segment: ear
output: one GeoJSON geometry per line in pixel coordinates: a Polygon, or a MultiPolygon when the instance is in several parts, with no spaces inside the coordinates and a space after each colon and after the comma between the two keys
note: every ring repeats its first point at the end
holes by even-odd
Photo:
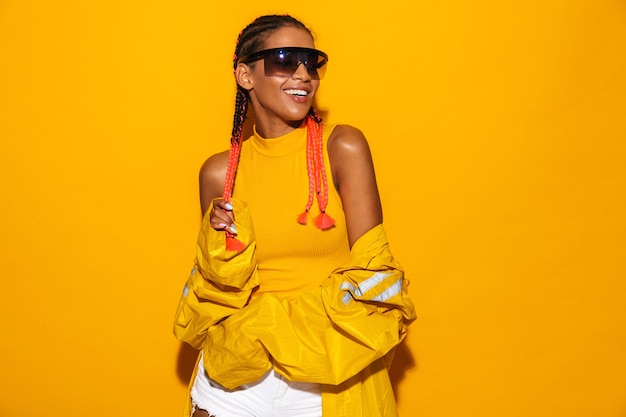
{"type": "Polygon", "coordinates": [[[250,90],[254,87],[253,76],[252,78],[253,69],[245,63],[240,63],[235,70],[235,77],[238,85],[246,90],[250,90]]]}

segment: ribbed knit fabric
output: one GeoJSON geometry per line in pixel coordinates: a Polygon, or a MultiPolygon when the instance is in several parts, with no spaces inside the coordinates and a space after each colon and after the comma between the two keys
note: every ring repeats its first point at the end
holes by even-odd
{"type": "Polygon", "coordinates": [[[235,181],[233,196],[247,202],[253,222],[257,240],[257,252],[259,263],[260,289],[253,296],[266,292],[278,293],[285,296],[293,295],[301,291],[314,288],[336,268],[349,261],[349,248],[344,214],[340,198],[333,185],[326,147],[327,140],[334,126],[324,128],[324,154],[326,171],[329,182],[329,202],[326,212],[336,220],[335,228],[323,231],[313,226],[313,219],[320,213],[316,200],[312,208],[307,226],[298,224],[296,218],[303,211],[308,199],[309,188],[306,159],[306,123],[299,128],[279,138],[264,139],[256,133],[243,143],[235,181]]]}

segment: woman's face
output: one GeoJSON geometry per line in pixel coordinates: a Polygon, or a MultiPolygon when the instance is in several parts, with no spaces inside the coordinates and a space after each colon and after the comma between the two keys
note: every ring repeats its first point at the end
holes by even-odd
{"type": "MultiPolygon", "coordinates": [[[[253,106],[257,129],[266,126],[277,126],[282,125],[296,127],[306,116],[313,103],[314,96],[319,86],[319,80],[313,80],[308,73],[304,64],[299,65],[298,69],[290,77],[272,76],[265,76],[264,61],[261,59],[253,63],[249,75],[250,99],[253,106]]],[[[274,31],[267,39],[262,49],[267,49],[283,47],[296,47],[315,48],[314,43],[310,34],[305,29],[287,26],[274,31]]]]}

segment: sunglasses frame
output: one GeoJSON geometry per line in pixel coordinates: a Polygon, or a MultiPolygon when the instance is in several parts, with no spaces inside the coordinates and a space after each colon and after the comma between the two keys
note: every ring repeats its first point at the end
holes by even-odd
{"type": "MultiPolygon", "coordinates": [[[[279,48],[275,48],[267,49],[246,55],[237,60],[237,64],[243,63],[247,64],[261,59],[265,59],[270,56],[275,55],[291,53],[302,54],[316,54],[318,57],[318,61],[311,67],[307,61],[298,60],[297,65],[289,75],[279,75],[282,76],[288,77],[294,74],[300,65],[304,64],[311,78],[316,79],[322,79],[317,71],[328,63],[328,55],[318,49],[299,47],[281,47],[279,48]],[[311,73],[310,69],[315,69],[315,74],[311,73]],[[320,63],[319,60],[320,57],[324,59],[320,63]]],[[[277,74],[268,73],[269,65],[265,65],[265,76],[274,76],[277,74]]]]}

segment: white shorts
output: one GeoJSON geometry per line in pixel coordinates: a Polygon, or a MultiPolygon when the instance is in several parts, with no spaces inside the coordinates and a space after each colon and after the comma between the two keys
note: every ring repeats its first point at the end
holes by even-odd
{"type": "Polygon", "coordinates": [[[201,409],[216,417],[322,417],[321,385],[313,383],[291,382],[273,370],[268,371],[259,381],[245,385],[234,390],[227,390],[209,378],[204,368],[201,352],[196,376],[191,391],[193,410],[201,409]]]}

